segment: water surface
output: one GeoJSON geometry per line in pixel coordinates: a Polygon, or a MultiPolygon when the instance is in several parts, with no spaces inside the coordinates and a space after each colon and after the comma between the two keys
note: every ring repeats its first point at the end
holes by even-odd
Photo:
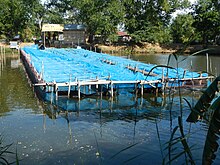
{"type": "MultiPolygon", "coordinates": [[[[54,106],[47,102],[43,102],[38,100],[29,84],[24,70],[18,56],[7,55],[7,58],[1,59],[0,84],[0,132],[4,139],[4,144],[14,143],[10,149],[15,152],[17,147],[18,156],[21,164],[27,165],[31,164],[35,165],[60,164],[130,164],[162,164],[163,160],[168,163],[168,151],[166,147],[173,130],[178,124],[178,115],[183,117],[184,133],[190,135],[187,142],[192,148],[192,153],[194,161],[198,164],[202,164],[202,156],[207,133],[208,125],[204,122],[200,122],[193,124],[185,122],[190,112],[189,107],[183,102],[183,111],[181,115],[178,93],[174,91],[173,95],[159,96],[152,94],[145,94],[143,98],[137,97],[133,94],[125,92],[121,92],[121,94],[113,99],[107,97],[103,98],[98,97],[85,99],[80,101],[72,99],[60,98],[56,104],[61,106],[54,106]]],[[[181,67],[194,70],[205,71],[207,62],[205,56],[196,56],[186,60],[186,62],[180,64],[181,67]]],[[[130,57],[143,62],[157,64],[166,64],[168,55],[137,55],[130,57]]],[[[184,90],[183,95],[191,104],[195,104],[201,93],[198,91],[184,90]]],[[[220,67],[218,64],[220,56],[210,56],[212,69],[210,69],[214,75],[220,75],[220,67]]],[[[173,164],[186,164],[185,156],[183,155],[174,160],[173,164]]],[[[177,155],[183,151],[183,147],[180,142],[175,145],[176,149],[172,154],[177,155]]],[[[214,164],[220,164],[220,154],[218,149],[214,164]]],[[[15,155],[11,155],[7,158],[11,161],[15,161],[15,155]]],[[[174,137],[181,135],[178,130],[174,137]]],[[[172,65],[175,65],[175,61],[172,61],[172,65]]],[[[185,58],[185,55],[179,58],[185,58]]]]}

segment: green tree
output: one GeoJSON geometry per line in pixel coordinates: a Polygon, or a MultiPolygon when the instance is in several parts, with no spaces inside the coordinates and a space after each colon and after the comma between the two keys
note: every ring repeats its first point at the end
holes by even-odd
{"type": "MultiPolygon", "coordinates": [[[[65,1],[57,0],[51,0],[48,4],[48,8],[51,12],[51,14],[47,19],[57,16],[56,19],[59,23],[76,23],[83,24],[86,26],[88,35],[89,35],[89,42],[93,42],[94,35],[98,34],[102,36],[104,41],[105,40],[111,35],[115,33],[117,29],[117,26],[123,22],[124,14],[124,8],[120,0],[109,0],[105,1],[101,0],[63,0],[65,1]],[[57,18],[60,16],[61,20],[57,18]],[[53,14],[57,12],[57,15],[53,14]]],[[[53,23],[57,22],[53,19],[53,23]]]]}
{"type": "Polygon", "coordinates": [[[186,43],[191,41],[196,38],[195,30],[197,30],[192,26],[194,22],[193,16],[190,14],[183,14],[181,15],[177,15],[177,16],[173,21],[171,25],[171,32],[173,39],[174,42],[177,43],[186,43]]]}
{"type": "Polygon", "coordinates": [[[89,35],[89,42],[93,42],[93,36],[96,34],[102,35],[104,38],[104,40],[108,38],[108,36],[109,36],[115,33],[117,29],[117,26],[123,22],[124,15],[124,11],[122,3],[118,0],[105,1],[99,0],[78,0],[76,4],[76,6],[78,11],[77,20],[83,24],[85,24],[87,28],[87,32],[89,35]]]}
{"type": "Polygon", "coordinates": [[[8,40],[13,38],[15,35],[24,33],[25,29],[29,29],[28,30],[32,29],[32,24],[30,24],[31,20],[33,20],[34,6],[36,3],[40,3],[40,0],[28,0],[30,1],[22,0],[0,0],[0,28],[0,35],[2,35],[6,36],[8,40]]]}
{"type": "Polygon", "coordinates": [[[66,23],[66,18],[67,20],[66,13],[73,7],[69,5],[71,5],[71,1],[69,0],[51,0],[49,1],[45,4],[46,8],[45,18],[44,18],[43,22],[45,23],[58,24],[62,24],[66,23]]]}
{"type": "Polygon", "coordinates": [[[194,13],[193,13],[195,21],[194,26],[202,37],[202,43],[204,44],[209,44],[207,43],[211,41],[211,42],[215,41],[216,37],[220,35],[220,4],[218,0],[198,0],[198,1],[194,8],[194,13]]]}
{"type": "Polygon", "coordinates": [[[156,43],[155,42],[163,43],[164,42],[168,42],[170,39],[169,27],[168,26],[170,22],[172,15],[170,15],[178,9],[181,9],[188,6],[189,2],[186,0],[179,1],[177,0],[172,1],[170,0],[151,0],[147,1],[137,0],[136,1],[130,0],[125,0],[123,1],[125,8],[126,13],[125,16],[125,27],[132,36],[136,43],[137,42],[144,41],[156,43]]]}

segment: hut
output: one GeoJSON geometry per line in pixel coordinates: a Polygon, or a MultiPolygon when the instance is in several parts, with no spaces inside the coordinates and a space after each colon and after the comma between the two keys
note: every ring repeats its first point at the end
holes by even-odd
{"type": "Polygon", "coordinates": [[[66,24],[64,25],[63,34],[64,40],[64,44],[72,47],[85,44],[86,40],[86,29],[84,25],[74,24],[66,24]]]}
{"type": "Polygon", "coordinates": [[[44,24],[42,27],[42,34],[43,42],[44,46],[49,46],[47,47],[53,46],[59,42],[62,42],[63,39],[62,34],[63,36],[62,32],[63,34],[64,25],[62,24],[44,24]]]}

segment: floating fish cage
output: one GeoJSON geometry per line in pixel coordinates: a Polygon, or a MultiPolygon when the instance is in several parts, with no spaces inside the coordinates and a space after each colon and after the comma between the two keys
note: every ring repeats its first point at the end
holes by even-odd
{"type": "Polygon", "coordinates": [[[57,100],[59,96],[75,97],[80,98],[95,95],[108,95],[112,97],[121,89],[126,89],[139,92],[142,96],[146,92],[157,92],[161,89],[172,87],[182,87],[190,85],[204,85],[209,77],[207,73],[201,73],[193,72],[180,68],[156,67],[156,65],[144,63],[120,57],[108,55],[108,54],[93,52],[79,48],[75,49],[71,48],[60,49],[54,48],[47,48],[43,50],[39,49],[36,45],[32,46],[21,48],[21,58],[31,82],[35,88],[40,88],[41,94],[52,93],[57,100]]]}

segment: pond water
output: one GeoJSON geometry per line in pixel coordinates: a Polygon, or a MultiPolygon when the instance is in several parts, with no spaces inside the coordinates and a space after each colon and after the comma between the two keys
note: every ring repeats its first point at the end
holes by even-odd
{"type": "MultiPolygon", "coordinates": [[[[169,150],[167,147],[174,129],[178,125],[178,116],[182,117],[183,126],[185,135],[188,135],[187,142],[191,149],[192,157],[196,164],[202,164],[202,158],[208,127],[207,122],[187,123],[186,119],[190,113],[190,109],[186,103],[181,104],[184,110],[180,112],[180,101],[178,93],[174,90],[171,94],[163,95],[145,94],[143,98],[134,96],[133,94],[125,92],[113,99],[109,98],[90,98],[79,101],[72,99],[68,100],[64,98],[59,99],[59,103],[62,108],[38,100],[29,84],[24,70],[18,56],[9,54],[4,57],[1,56],[0,79],[0,133],[3,138],[3,144],[12,144],[9,150],[14,152],[17,150],[18,157],[21,165],[26,165],[71,164],[146,164],[161,164],[169,162],[169,156],[174,159],[170,164],[187,164],[186,155],[176,156],[184,151],[182,143],[178,142],[173,145],[173,150],[169,150]],[[78,106],[80,110],[71,112],[71,106],[78,106]],[[70,111],[64,111],[65,108],[70,111]]],[[[196,57],[191,57],[180,64],[180,67],[200,71],[207,71],[206,56],[198,56],[196,57]]],[[[148,63],[159,64],[167,64],[168,55],[135,55],[128,57],[133,59],[148,63]]],[[[219,67],[220,56],[210,56],[209,69],[214,75],[220,75],[220,65],[219,67]]],[[[201,95],[201,91],[183,90],[182,94],[193,106],[201,95]]],[[[217,150],[214,164],[220,164],[220,151],[217,150]]],[[[5,157],[11,162],[15,161],[15,155],[10,154],[5,157]]],[[[178,129],[174,135],[175,139],[181,135],[178,129]]],[[[187,56],[180,56],[181,60],[187,56]]],[[[176,62],[172,59],[172,66],[176,62]]]]}

